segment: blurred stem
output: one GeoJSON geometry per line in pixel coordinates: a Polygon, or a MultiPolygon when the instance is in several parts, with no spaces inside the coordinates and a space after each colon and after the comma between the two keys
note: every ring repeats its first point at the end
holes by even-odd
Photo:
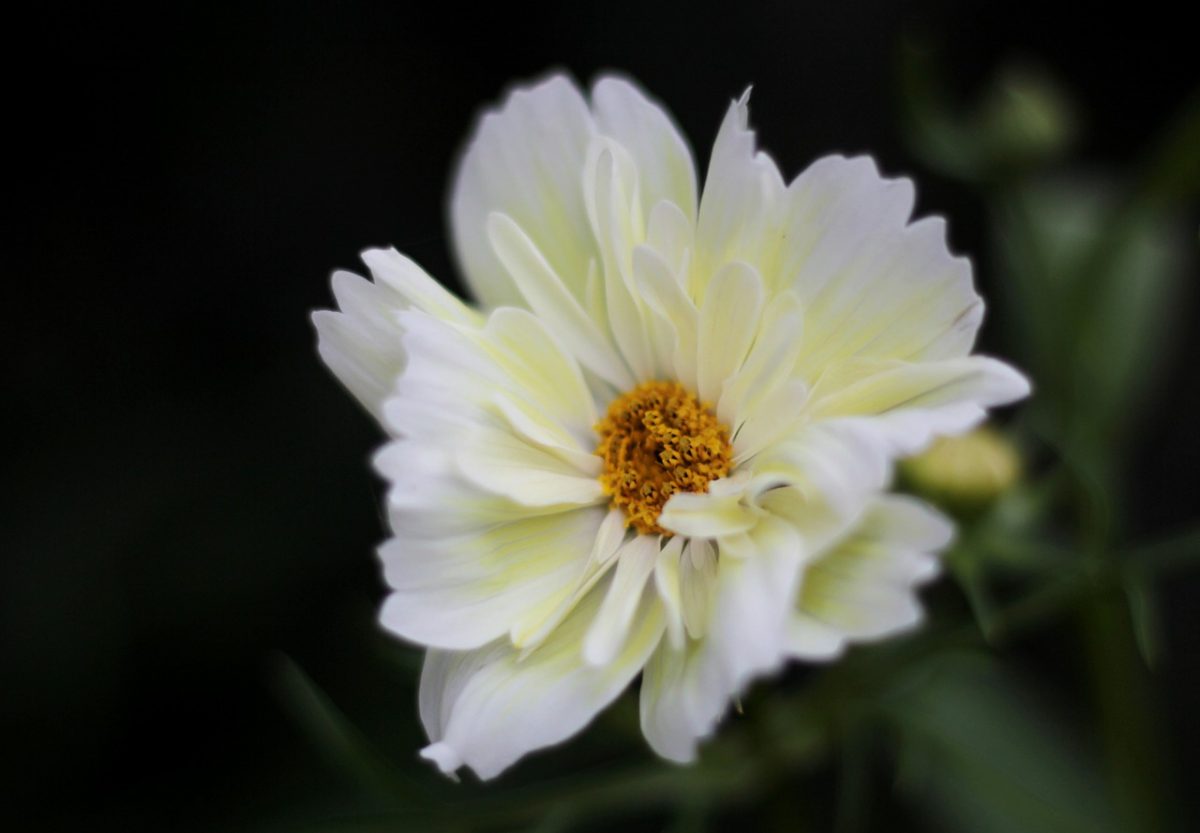
{"type": "Polygon", "coordinates": [[[757,797],[773,781],[770,774],[750,756],[728,757],[717,754],[688,769],[654,766],[635,767],[602,777],[566,779],[555,785],[540,785],[529,790],[516,790],[494,800],[482,795],[459,814],[464,826],[473,829],[484,823],[490,828],[510,826],[550,817],[568,827],[578,819],[587,819],[589,823],[651,808],[690,810],[702,799],[705,806],[716,806],[757,797]]]}
{"type": "Polygon", "coordinates": [[[857,723],[843,734],[839,764],[839,782],[833,829],[834,833],[859,833],[867,828],[869,818],[870,788],[870,757],[869,740],[861,723],[857,723]]]}
{"type": "MultiPolygon", "coordinates": [[[[1140,659],[1124,589],[1119,586],[1122,566],[1111,546],[1115,534],[1113,463],[1103,444],[1077,449],[1080,453],[1067,461],[1077,476],[1077,500],[1082,509],[1078,535],[1092,584],[1079,611],[1078,627],[1084,647],[1106,763],[1107,775],[1123,829],[1130,831],[1163,831],[1167,829],[1161,752],[1149,697],[1145,666],[1140,659]]],[[[1107,251],[1102,244],[1092,254],[1107,251]]]]}
{"type": "Polygon", "coordinates": [[[1152,577],[1190,566],[1200,566],[1200,529],[1196,529],[1138,548],[1131,553],[1128,560],[1130,569],[1152,577]]]}
{"type": "Polygon", "coordinates": [[[704,833],[708,828],[708,820],[709,808],[707,803],[698,800],[681,808],[672,824],[666,829],[665,833],[704,833]]]}
{"type": "Polygon", "coordinates": [[[1167,822],[1163,789],[1164,777],[1146,681],[1146,672],[1138,657],[1126,606],[1118,593],[1110,591],[1095,594],[1081,610],[1080,623],[1095,694],[1109,778],[1124,830],[1133,831],[1165,831],[1167,822]]]}
{"type": "Polygon", "coordinates": [[[1096,570],[1094,565],[1084,565],[1056,580],[1045,583],[1022,599],[1007,606],[991,617],[991,629],[984,635],[991,644],[1001,644],[1030,629],[1066,613],[1099,584],[1105,584],[1113,580],[1109,571],[1096,570]]]}
{"type": "Polygon", "coordinates": [[[1200,193],[1200,88],[1192,94],[1173,118],[1153,149],[1143,170],[1141,196],[1142,201],[1167,203],[1187,201],[1200,193]]]}
{"type": "Polygon", "coordinates": [[[349,774],[354,782],[374,797],[389,802],[399,800],[409,803],[422,800],[428,794],[375,748],[300,667],[289,657],[280,655],[274,668],[273,683],[277,696],[322,752],[329,757],[335,769],[349,774]]]}
{"type": "Polygon", "coordinates": [[[989,643],[997,626],[995,606],[988,592],[984,568],[977,559],[976,552],[969,548],[959,548],[952,552],[948,563],[970,606],[979,630],[989,643]]]}
{"type": "Polygon", "coordinates": [[[561,807],[547,812],[541,820],[527,829],[527,833],[562,833],[570,828],[571,816],[561,807]]]}
{"type": "Polygon", "coordinates": [[[800,794],[800,787],[790,780],[771,791],[769,799],[763,811],[762,829],[776,833],[797,833],[811,828],[805,817],[805,807],[800,794]]]}
{"type": "MultiPolygon", "coordinates": [[[[1122,573],[1131,574],[1139,580],[1153,582],[1176,570],[1200,566],[1200,528],[1136,549],[1120,559],[1087,560],[1061,572],[1055,578],[1044,582],[1026,596],[1003,607],[988,610],[988,620],[990,627],[985,636],[989,643],[1000,644],[1071,610],[1089,595],[1118,593],[1122,583],[1122,573]]],[[[1057,553],[1057,548],[1046,551],[1057,553]]]]}

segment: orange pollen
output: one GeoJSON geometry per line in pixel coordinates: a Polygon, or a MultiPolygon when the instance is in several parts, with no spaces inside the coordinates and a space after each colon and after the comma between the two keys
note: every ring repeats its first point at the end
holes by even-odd
{"type": "Polygon", "coordinates": [[[614,505],[624,510],[627,517],[626,524],[643,533],[671,536],[657,522],[664,505],[677,492],[707,492],[709,482],[729,474],[732,453],[727,427],[720,423],[707,405],[701,402],[678,382],[652,381],[641,384],[616,398],[609,407],[606,416],[595,426],[600,439],[595,453],[605,461],[600,483],[614,505]]]}

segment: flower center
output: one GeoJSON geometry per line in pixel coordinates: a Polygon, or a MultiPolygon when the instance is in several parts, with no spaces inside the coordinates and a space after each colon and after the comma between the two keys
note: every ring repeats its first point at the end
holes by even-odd
{"type": "Polygon", "coordinates": [[[627,524],[642,533],[672,535],[656,523],[663,507],[676,492],[706,492],[711,481],[726,476],[730,470],[732,453],[727,429],[706,406],[678,382],[653,381],[643,383],[616,398],[596,428],[600,441],[595,453],[605,461],[600,481],[605,493],[612,496],[612,504],[625,510],[627,524]]]}

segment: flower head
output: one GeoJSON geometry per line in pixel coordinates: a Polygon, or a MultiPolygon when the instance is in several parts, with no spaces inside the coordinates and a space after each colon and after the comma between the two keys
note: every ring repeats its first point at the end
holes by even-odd
{"type": "Polygon", "coordinates": [[[941,220],[909,221],[914,195],[909,181],[881,179],[872,160],[826,157],[787,184],[748,131],[746,96],[731,105],[716,139],[701,197],[691,152],[665,112],[627,80],[603,76],[585,97],[569,79],[557,76],[510,93],[500,108],[484,115],[459,166],[451,201],[454,246],[479,306],[463,304],[395,250],[363,254],[375,282],[338,272],[332,281],[341,312],[315,313],[321,356],[392,437],[374,461],[390,485],[387,501],[392,537],[379,550],[391,594],[380,615],[384,628],[427,649],[419,709],[432,743],[422,752],[449,773],[464,765],[490,778],[527,753],[575,734],[640,674],[644,735],[661,756],[686,762],[748,683],[791,659],[829,659],[849,644],[913,627],[921,613],[912,588],[936,573],[935,554],[950,538],[950,525],[922,503],[884,494],[894,459],[977,424],[988,408],[1026,395],[1026,380],[998,360],[969,355],[983,313],[966,261],[948,254],[941,220]]]}

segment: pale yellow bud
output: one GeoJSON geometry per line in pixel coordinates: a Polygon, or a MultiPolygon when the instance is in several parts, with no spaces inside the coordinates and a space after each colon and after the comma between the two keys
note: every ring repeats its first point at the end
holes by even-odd
{"type": "Polygon", "coordinates": [[[982,427],[964,435],[939,439],[926,451],[901,463],[901,473],[912,488],[934,501],[961,510],[978,509],[988,504],[1011,487],[1021,475],[1021,459],[1012,442],[1001,433],[989,427],[982,427]]]}

